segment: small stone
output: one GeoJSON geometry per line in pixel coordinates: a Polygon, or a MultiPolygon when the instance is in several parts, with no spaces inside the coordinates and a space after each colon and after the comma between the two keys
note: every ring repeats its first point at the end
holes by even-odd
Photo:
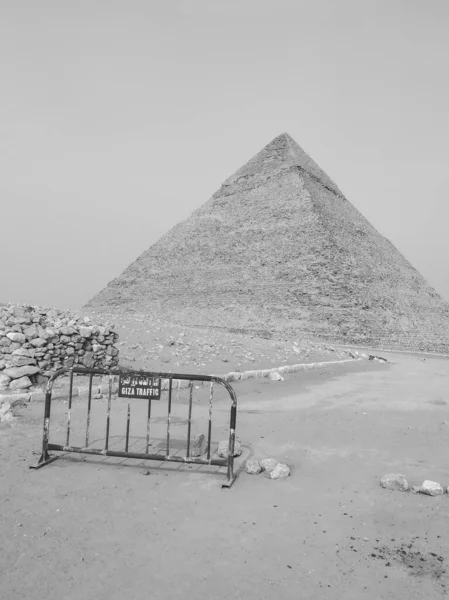
{"type": "Polygon", "coordinates": [[[11,390],[21,389],[25,389],[31,387],[32,383],[29,377],[25,376],[20,378],[12,380],[9,386],[11,390]]]}
{"type": "Polygon", "coordinates": [[[0,371],[4,369],[6,366],[6,361],[4,360],[0,360],[0,371]]]}
{"type": "Polygon", "coordinates": [[[198,457],[206,453],[206,445],[205,438],[204,434],[199,434],[194,437],[191,447],[191,451],[190,453],[192,457],[198,457]]]}
{"type": "Polygon", "coordinates": [[[279,464],[277,460],[273,458],[271,458],[261,459],[260,464],[262,470],[269,474],[271,474],[271,473],[275,467],[279,464]]]}
{"type": "Polygon", "coordinates": [[[24,334],[16,332],[9,332],[11,333],[7,333],[7,338],[13,342],[17,343],[22,344],[26,342],[26,338],[24,334]]]}
{"type": "Polygon", "coordinates": [[[270,478],[272,479],[285,478],[289,476],[290,474],[290,468],[286,465],[282,463],[278,463],[270,473],[270,478]]]}
{"type": "Polygon", "coordinates": [[[46,340],[41,337],[38,337],[31,340],[30,341],[31,344],[35,347],[41,347],[47,344],[46,340]]]}
{"type": "Polygon", "coordinates": [[[245,467],[246,473],[253,475],[255,475],[259,474],[262,470],[262,468],[258,460],[254,459],[249,459],[246,463],[245,467]]]}
{"type": "Polygon", "coordinates": [[[400,474],[388,474],[381,478],[380,486],[383,488],[392,490],[397,491],[401,491],[405,492],[409,490],[409,485],[404,475],[400,474]]]}
{"type": "Polygon", "coordinates": [[[426,479],[420,487],[420,493],[432,496],[442,495],[444,492],[442,486],[438,483],[433,481],[427,480],[426,479]]]}
{"type": "Polygon", "coordinates": [[[269,373],[269,379],[273,381],[284,381],[284,377],[281,376],[278,372],[274,371],[269,373]]]}
{"type": "Polygon", "coordinates": [[[93,399],[101,399],[103,398],[103,394],[101,393],[97,393],[92,395],[93,399]]]}
{"type": "MultiPolygon", "coordinates": [[[[218,456],[224,458],[228,458],[229,450],[229,440],[223,440],[219,442],[218,449],[218,456]]],[[[242,455],[241,443],[238,439],[235,439],[234,448],[234,457],[242,455]]]]}
{"type": "Polygon", "coordinates": [[[9,422],[13,420],[13,416],[11,404],[7,402],[4,403],[0,405],[0,422],[9,422]]]}

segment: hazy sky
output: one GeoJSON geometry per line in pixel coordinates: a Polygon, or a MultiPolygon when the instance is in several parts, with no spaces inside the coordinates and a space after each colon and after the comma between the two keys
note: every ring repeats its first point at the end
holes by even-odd
{"type": "Polygon", "coordinates": [[[449,166],[449,1],[443,0],[17,0],[0,0],[0,171],[0,300],[64,307],[80,307],[163,234],[208,199],[232,173],[281,132],[287,131],[337,184],[344,194],[412,263],[444,297],[449,300],[449,166]]]}

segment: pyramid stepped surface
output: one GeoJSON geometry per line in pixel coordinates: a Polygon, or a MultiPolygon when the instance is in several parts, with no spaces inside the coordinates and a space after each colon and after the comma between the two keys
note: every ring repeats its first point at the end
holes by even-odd
{"type": "Polygon", "coordinates": [[[334,183],[286,133],[276,138],[225,182],[219,190],[187,219],[174,227],[89,302],[86,309],[112,313],[138,313],[169,319],[174,323],[256,332],[269,331],[275,336],[289,337],[312,336],[331,341],[387,347],[449,352],[449,306],[386,238],[380,235],[346,199],[334,183]]]}

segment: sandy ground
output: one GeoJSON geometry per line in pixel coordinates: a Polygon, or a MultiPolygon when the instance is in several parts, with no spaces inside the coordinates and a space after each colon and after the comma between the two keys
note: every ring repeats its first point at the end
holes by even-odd
{"type": "MultiPolygon", "coordinates": [[[[430,478],[448,486],[449,472],[446,449],[449,443],[449,360],[390,354],[388,366],[367,362],[292,375],[285,382],[247,381],[235,385],[239,400],[237,431],[245,449],[238,466],[247,458],[272,456],[293,466],[291,478],[275,481],[241,472],[232,490],[222,490],[223,469],[176,466],[107,458],[80,460],[79,456],[64,457],[36,472],[27,467],[38,459],[41,437],[43,406],[40,402],[18,409],[16,423],[0,428],[0,481],[1,525],[0,598],[7,600],[73,599],[94,600],[207,598],[212,599],[414,599],[446,597],[447,584],[449,496],[431,497],[381,490],[378,479],[387,472],[403,472],[413,485],[430,478]]],[[[215,396],[213,442],[226,437],[229,402],[224,393],[215,396]]],[[[164,399],[153,403],[152,431],[153,447],[163,448],[166,403],[164,399]]],[[[173,445],[181,451],[186,429],[186,400],[183,396],[174,406],[173,445]]],[[[123,400],[115,403],[112,417],[111,444],[123,446],[126,405],[123,400]]],[[[97,400],[92,411],[91,440],[100,445],[104,436],[105,400],[97,400]]],[[[144,444],[144,405],[132,406],[131,444],[136,448],[144,444]]],[[[51,441],[63,439],[67,404],[55,400],[52,418],[51,441]]],[[[82,439],[86,408],[85,398],[75,399],[72,418],[72,440],[82,439]]],[[[204,390],[195,390],[194,433],[203,431],[206,407],[204,390]]]]}

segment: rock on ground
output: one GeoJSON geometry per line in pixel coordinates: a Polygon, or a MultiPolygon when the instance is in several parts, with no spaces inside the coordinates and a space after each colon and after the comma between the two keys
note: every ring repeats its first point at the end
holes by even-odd
{"type": "Polygon", "coordinates": [[[426,479],[420,487],[419,492],[419,493],[428,495],[432,496],[441,495],[445,492],[444,491],[442,487],[439,483],[433,481],[427,480],[426,479]]]}
{"type": "Polygon", "coordinates": [[[255,475],[259,474],[262,470],[262,468],[258,460],[254,459],[249,459],[246,463],[245,467],[246,473],[250,474],[255,475]]]}
{"type": "Polygon", "coordinates": [[[198,457],[206,453],[206,443],[204,434],[199,434],[194,437],[191,447],[190,452],[191,457],[198,457]]]}
{"type": "Polygon", "coordinates": [[[270,478],[272,479],[285,478],[289,476],[290,474],[290,468],[286,465],[282,463],[278,463],[271,472],[270,474],[270,478]]]}
{"type": "Polygon", "coordinates": [[[0,422],[8,422],[13,420],[13,416],[12,409],[10,404],[6,402],[6,403],[1,404],[0,409],[0,422]]]}
{"type": "MultiPolygon", "coordinates": [[[[228,458],[229,450],[229,440],[223,440],[219,442],[218,449],[218,456],[224,458],[228,458]]],[[[234,457],[239,456],[242,454],[241,442],[236,437],[234,447],[234,457]]]]}
{"type": "Polygon", "coordinates": [[[279,464],[277,460],[272,458],[261,459],[260,464],[262,470],[269,474],[272,472],[275,467],[279,464]]]}
{"type": "Polygon", "coordinates": [[[383,476],[379,485],[383,488],[396,491],[401,491],[405,492],[409,490],[409,485],[404,475],[400,474],[388,474],[383,476]]]}
{"type": "Polygon", "coordinates": [[[269,377],[270,380],[277,381],[284,381],[284,377],[283,377],[277,372],[270,372],[269,377]]]}

